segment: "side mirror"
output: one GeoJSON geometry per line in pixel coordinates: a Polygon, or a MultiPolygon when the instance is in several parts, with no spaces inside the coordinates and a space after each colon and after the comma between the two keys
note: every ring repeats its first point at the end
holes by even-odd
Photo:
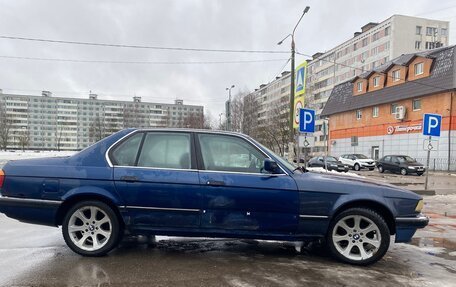
{"type": "Polygon", "coordinates": [[[272,174],[275,174],[280,173],[280,169],[278,165],[274,160],[267,158],[264,161],[264,170],[272,174]]]}

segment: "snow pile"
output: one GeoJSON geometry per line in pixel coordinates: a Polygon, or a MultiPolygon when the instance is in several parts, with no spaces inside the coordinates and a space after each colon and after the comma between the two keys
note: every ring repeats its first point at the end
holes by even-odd
{"type": "Polygon", "coordinates": [[[322,173],[329,173],[339,175],[343,175],[355,177],[363,177],[355,173],[347,172],[340,172],[333,170],[325,170],[324,168],[320,167],[307,167],[306,169],[311,172],[322,173]]]}

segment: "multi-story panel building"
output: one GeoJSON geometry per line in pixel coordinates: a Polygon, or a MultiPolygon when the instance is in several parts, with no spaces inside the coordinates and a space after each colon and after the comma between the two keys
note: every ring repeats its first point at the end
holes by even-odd
{"type": "Polygon", "coordinates": [[[53,97],[51,92],[43,91],[42,96],[9,94],[3,94],[0,89],[0,120],[4,130],[8,125],[8,148],[52,149],[65,150],[78,150],[86,147],[98,139],[121,129],[131,127],[145,128],[150,127],[203,127],[203,106],[189,105],[184,105],[183,100],[175,100],[175,104],[141,102],[141,97],[134,97],[132,102],[125,101],[99,100],[95,94],[90,94],[89,99],[53,97]]]}
{"type": "Polygon", "coordinates": [[[290,78],[290,72],[283,72],[280,76],[276,77],[273,81],[267,84],[263,84],[253,92],[244,97],[244,115],[242,131],[254,137],[283,155],[288,147],[288,127],[290,88],[291,83],[290,78]]]}
{"type": "Polygon", "coordinates": [[[324,152],[326,144],[323,125],[325,120],[318,118],[335,84],[341,83],[361,74],[365,71],[371,70],[403,54],[422,51],[449,45],[449,22],[399,15],[394,15],[380,23],[369,23],[362,27],[360,32],[354,33],[354,37],[348,40],[324,53],[316,53],[308,65],[308,72],[306,101],[317,110],[317,116],[314,153],[324,152]]]}

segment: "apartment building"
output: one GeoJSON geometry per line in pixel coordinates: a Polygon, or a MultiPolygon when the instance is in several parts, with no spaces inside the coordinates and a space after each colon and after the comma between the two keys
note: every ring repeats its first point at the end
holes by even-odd
{"type": "Polygon", "coordinates": [[[427,51],[402,55],[384,64],[337,85],[333,90],[329,99],[322,112],[322,116],[329,117],[329,124],[331,128],[329,134],[329,150],[332,155],[337,156],[344,154],[364,154],[376,159],[386,155],[397,154],[404,154],[415,158],[422,163],[426,162],[427,149],[428,145],[427,136],[423,136],[423,114],[428,113],[440,114],[442,118],[441,132],[440,137],[433,140],[432,160],[430,165],[431,169],[440,170],[456,170],[456,57],[456,46],[450,46],[427,51]]]}
{"type": "Polygon", "coordinates": [[[283,72],[272,81],[270,83],[261,85],[251,93],[244,97],[244,107],[242,132],[250,135],[282,155],[288,150],[288,134],[289,101],[290,97],[291,73],[287,71],[283,72]]]}
{"type": "Polygon", "coordinates": [[[8,125],[8,148],[18,149],[23,147],[33,149],[79,150],[88,146],[98,139],[121,129],[131,127],[143,128],[156,127],[188,127],[197,121],[203,123],[203,106],[185,105],[183,100],[175,100],[174,104],[141,102],[141,97],[133,97],[133,101],[100,100],[96,94],[90,94],[88,99],[76,98],[54,97],[50,91],[43,91],[41,96],[29,95],[7,94],[0,93],[0,120],[4,126],[8,125]]]}
{"type": "Polygon", "coordinates": [[[308,72],[306,96],[308,106],[317,110],[316,132],[314,133],[315,141],[314,154],[323,152],[326,148],[325,136],[323,132],[324,119],[320,118],[321,112],[324,107],[335,84],[340,83],[373,69],[403,54],[423,51],[449,45],[449,22],[399,15],[394,15],[380,23],[369,23],[361,27],[361,32],[355,32],[352,38],[333,48],[324,53],[316,53],[308,64],[308,72]]]}

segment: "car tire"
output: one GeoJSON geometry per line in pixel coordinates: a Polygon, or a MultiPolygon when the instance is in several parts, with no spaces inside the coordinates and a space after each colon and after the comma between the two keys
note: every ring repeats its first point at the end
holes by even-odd
{"type": "Polygon", "coordinates": [[[343,262],[355,265],[368,265],[374,263],[382,258],[388,250],[390,243],[390,231],[383,217],[375,211],[365,208],[350,208],[340,213],[331,221],[326,238],[328,247],[332,256],[343,262]]]}
{"type": "Polygon", "coordinates": [[[407,173],[407,169],[403,168],[400,169],[400,174],[405,176],[406,174],[407,176],[408,171],[407,173]]]}
{"type": "Polygon", "coordinates": [[[369,168],[369,171],[373,171],[375,169],[373,168],[369,168]]]}
{"type": "Polygon", "coordinates": [[[419,176],[422,176],[423,174],[423,172],[417,172],[418,177],[419,176]]]}
{"type": "Polygon", "coordinates": [[[361,167],[357,162],[354,166],[354,170],[356,171],[360,171],[361,167]]]}
{"type": "Polygon", "coordinates": [[[382,165],[380,165],[377,167],[379,172],[382,173],[384,172],[384,169],[382,165]]]}
{"type": "Polygon", "coordinates": [[[110,206],[103,202],[99,201],[81,201],[72,206],[65,215],[62,226],[62,233],[65,241],[69,248],[80,255],[97,257],[105,255],[118,245],[121,238],[121,227],[118,216],[110,206]]]}

